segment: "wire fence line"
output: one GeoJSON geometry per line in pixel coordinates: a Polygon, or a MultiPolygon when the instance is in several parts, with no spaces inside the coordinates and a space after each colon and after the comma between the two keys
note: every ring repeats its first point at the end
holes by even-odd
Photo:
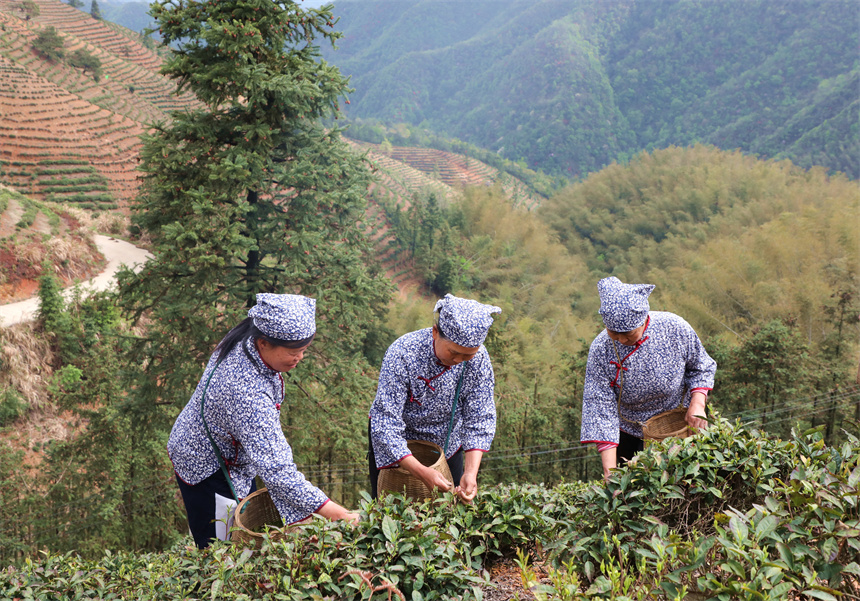
{"type": "MultiPolygon", "coordinates": [[[[745,424],[760,421],[766,416],[768,417],[793,412],[798,409],[812,407],[809,411],[778,420],[768,419],[768,424],[780,423],[800,417],[830,410],[835,402],[840,407],[850,404],[852,400],[860,398],[860,387],[854,387],[835,393],[824,393],[800,398],[773,410],[765,408],[743,410],[721,415],[728,420],[738,419],[745,424]]],[[[482,465],[489,462],[582,449],[587,449],[593,445],[567,440],[519,448],[494,449],[482,459],[482,465]],[[537,452],[530,449],[543,449],[537,452]]],[[[307,476],[312,475],[325,476],[330,473],[348,473],[366,466],[366,461],[356,463],[332,464],[332,467],[344,468],[333,472],[327,468],[320,469],[313,467],[298,465],[299,469],[307,476]]]]}

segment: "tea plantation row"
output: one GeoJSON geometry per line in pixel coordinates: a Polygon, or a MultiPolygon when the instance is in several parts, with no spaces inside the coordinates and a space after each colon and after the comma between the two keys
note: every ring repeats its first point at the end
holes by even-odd
{"type": "Polygon", "coordinates": [[[856,599],[860,594],[860,439],[849,433],[840,448],[826,446],[815,431],[783,440],[717,418],[708,430],[695,437],[652,445],[629,467],[619,471],[606,483],[569,483],[550,488],[527,484],[500,486],[484,491],[473,506],[458,504],[450,494],[424,503],[407,503],[391,495],[379,503],[365,500],[357,528],[322,521],[277,541],[267,540],[259,551],[220,543],[202,552],[191,546],[181,546],[164,553],[136,554],[106,552],[98,561],[47,553],[0,572],[0,599],[243,599],[326,600],[349,599],[484,599],[492,588],[487,568],[498,556],[517,557],[524,581],[536,598],[556,600],[601,599],[856,599]],[[546,576],[539,579],[536,562],[546,576]]]}

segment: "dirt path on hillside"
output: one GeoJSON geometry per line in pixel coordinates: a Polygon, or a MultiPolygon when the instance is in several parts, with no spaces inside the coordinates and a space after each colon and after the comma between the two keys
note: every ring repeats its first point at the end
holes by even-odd
{"type": "MultiPolygon", "coordinates": [[[[80,285],[85,294],[110,288],[113,284],[115,275],[122,265],[126,265],[139,272],[143,265],[152,256],[149,252],[122,240],[101,235],[95,235],[94,240],[100,252],[104,255],[108,262],[104,271],[95,277],[80,285]]],[[[4,305],[0,305],[0,327],[7,327],[33,319],[39,307],[39,297],[33,297],[24,301],[4,305]]],[[[72,289],[67,289],[64,293],[67,298],[72,293],[72,289]]]]}

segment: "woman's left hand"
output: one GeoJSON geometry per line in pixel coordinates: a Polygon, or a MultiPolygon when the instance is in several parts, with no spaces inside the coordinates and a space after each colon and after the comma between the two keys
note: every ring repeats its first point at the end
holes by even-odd
{"type": "Polygon", "coordinates": [[[692,396],[690,404],[685,417],[685,420],[689,426],[695,429],[706,428],[708,424],[708,422],[700,417],[705,415],[705,395],[696,391],[692,396]]]}
{"type": "Polygon", "coordinates": [[[464,473],[460,481],[460,485],[455,488],[456,493],[462,501],[468,504],[471,504],[477,493],[477,484],[475,475],[464,473]]]}

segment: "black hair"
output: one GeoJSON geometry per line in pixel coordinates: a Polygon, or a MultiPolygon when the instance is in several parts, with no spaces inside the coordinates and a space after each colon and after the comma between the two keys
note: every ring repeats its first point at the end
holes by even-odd
{"type": "Polygon", "coordinates": [[[445,340],[451,340],[443,331],[439,323],[440,310],[434,310],[434,326],[441,338],[445,340]]]}
{"type": "Polygon", "coordinates": [[[274,346],[296,349],[304,347],[311,343],[314,338],[315,334],[307,338],[301,340],[287,341],[271,337],[265,334],[257,328],[253,321],[253,317],[247,317],[227,333],[227,334],[216,347],[215,352],[219,353],[216,360],[220,361],[225,357],[240,343],[244,346],[245,341],[251,338],[255,340],[260,339],[264,340],[274,346]]]}

